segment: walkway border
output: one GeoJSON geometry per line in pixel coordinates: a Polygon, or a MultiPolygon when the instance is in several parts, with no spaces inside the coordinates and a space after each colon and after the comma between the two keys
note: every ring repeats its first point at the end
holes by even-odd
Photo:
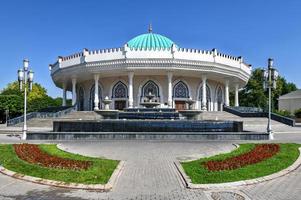
{"type": "Polygon", "coordinates": [[[209,184],[193,184],[189,176],[187,176],[182,166],[179,161],[174,162],[175,165],[179,173],[179,174],[183,180],[186,188],[193,189],[218,189],[231,188],[235,188],[239,186],[245,186],[259,183],[275,179],[284,176],[289,173],[295,170],[301,166],[301,148],[299,148],[299,156],[295,162],[287,168],[273,174],[272,174],[266,176],[260,177],[254,179],[244,180],[240,181],[223,183],[209,184]]]}

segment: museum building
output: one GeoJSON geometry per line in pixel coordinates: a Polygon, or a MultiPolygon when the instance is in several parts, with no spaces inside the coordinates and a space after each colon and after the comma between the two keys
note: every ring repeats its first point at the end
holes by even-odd
{"type": "Polygon", "coordinates": [[[107,97],[113,101],[110,105],[110,109],[119,109],[141,107],[140,103],[144,102],[148,94],[154,95],[154,101],[160,103],[158,107],[165,108],[174,108],[178,110],[184,110],[188,108],[186,102],[188,100],[195,100],[194,109],[210,111],[221,111],[224,105],[229,107],[229,92],[233,91],[235,95],[234,102],[235,106],[239,106],[239,98],[238,93],[239,89],[245,86],[251,74],[251,66],[245,63],[241,56],[237,57],[223,54],[214,49],[210,50],[203,50],[184,48],[175,43],[170,39],[162,35],[153,33],[151,26],[148,33],[142,34],[135,37],[127,42],[120,48],[112,48],[97,50],[91,50],[85,49],[81,52],[66,57],[59,56],[56,62],[50,65],[51,76],[56,86],[63,89],[63,106],[66,106],[66,91],[72,91],[72,104],[76,106],[78,111],[89,111],[103,109],[103,105],[102,100],[107,97]]]}

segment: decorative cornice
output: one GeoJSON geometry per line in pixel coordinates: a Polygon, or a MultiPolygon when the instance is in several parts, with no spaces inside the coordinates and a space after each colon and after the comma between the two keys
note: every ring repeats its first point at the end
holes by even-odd
{"type": "Polygon", "coordinates": [[[182,70],[199,71],[203,72],[207,74],[212,73],[218,73],[223,74],[226,76],[233,76],[242,80],[246,82],[250,76],[250,72],[245,71],[240,68],[234,67],[213,62],[198,61],[175,59],[121,59],[115,60],[96,62],[82,63],[71,67],[59,68],[55,71],[52,71],[52,76],[56,76],[60,73],[68,74],[77,73],[81,73],[85,72],[96,73],[105,71],[120,70],[129,71],[133,71],[142,69],[155,70],[164,70],[168,71],[172,70],[175,71],[182,70]]]}

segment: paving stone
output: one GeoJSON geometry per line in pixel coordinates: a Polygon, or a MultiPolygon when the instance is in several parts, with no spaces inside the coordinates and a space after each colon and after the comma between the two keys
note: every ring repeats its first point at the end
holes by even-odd
{"type": "MultiPolygon", "coordinates": [[[[201,156],[207,156],[230,151],[235,148],[230,141],[189,141],[185,142],[169,141],[117,141],[97,141],[93,142],[83,141],[63,141],[62,146],[71,152],[77,153],[90,156],[105,157],[113,159],[124,160],[125,164],[124,169],[112,191],[103,193],[93,191],[77,190],[69,190],[30,183],[0,175],[0,199],[18,199],[22,200],[27,199],[44,199],[48,200],[57,199],[75,200],[94,199],[116,200],[123,199],[141,199],[145,200],[160,199],[185,200],[202,199],[208,199],[204,190],[196,189],[185,189],[173,163],[176,159],[197,158],[201,156]]],[[[290,199],[300,199],[301,193],[301,170],[299,167],[297,170],[285,176],[270,181],[242,187],[238,189],[252,199],[264,200],[273,199],[279,200],[290,199]]],[[[301,142],[301,134],[276,134],[276,140],[272,142],[286,141],[301,142]]],[[[0,135],[0,143],[20,142],[20,140],[13,138],[7,138],[3,135],[0,135]]],[[[234,196],[227,192],[223,194],[223,199],[230,199],[234,196]]],[[[33,141],[37,143],[44,141],[33,141]]],[[[243,142],[251,142],[249,141],[240,141],[243,142]]]]}

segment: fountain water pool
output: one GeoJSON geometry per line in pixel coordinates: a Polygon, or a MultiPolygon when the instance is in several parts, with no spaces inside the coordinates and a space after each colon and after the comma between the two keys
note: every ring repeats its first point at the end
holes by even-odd
{"type": "Polygon", "coordinates": [[[140,104],[145,108],[128,108],[123,111],[114,110],[110,110],[109,106],[112,101],[108,97],[103,101],[105,109],[101,110],[95,111],[103,117],[99,120],[74,120],[70,121],[62,120],[53,122],[53,132],[43,133],[28,133],[28,139],[60,139],[58,140],[72,139],[149,139],[153,140],[158,139],[196,140],[201,139],[219,140],[228,139],[232,140],[239,139],[253,139],[251,140],[267,139],[269,135],[262,133],[251,133],[243,132],[243,122],[237,121],[202,120],[197,120],[198,116],[202,111],[193,109],[194,100],[187,100],[189,110],[176,111],[174,108],[156,108],[161,103],[153,101],[154,96],[149,93],[147,101],[140,104]],[[182,115],[186,119],[180,119],[182,115]]]}

